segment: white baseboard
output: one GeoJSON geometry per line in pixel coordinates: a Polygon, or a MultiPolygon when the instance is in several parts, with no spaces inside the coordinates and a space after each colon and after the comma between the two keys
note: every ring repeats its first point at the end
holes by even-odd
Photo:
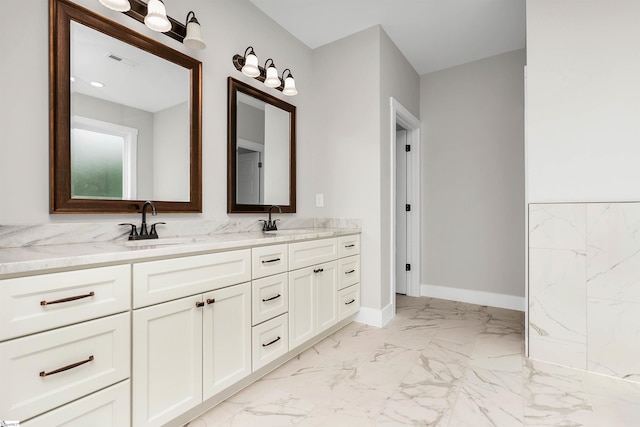
{"type": "Polygon", "coordinates": [[[392,302],[381,310],[364,307],[361,307],[359,311],[355,316],[353,320],[357,322],[366,324],[377,327],[382,327],[388,323],[395,315],[392,302]]]}
{"type": "Polygon", "coordinates": [[[511,295],[464,289],[433,285],[421,284],[421,296],[457,301],[500,308],[515,310],[524,312],[526,307],[525,298],[511,295]]]}

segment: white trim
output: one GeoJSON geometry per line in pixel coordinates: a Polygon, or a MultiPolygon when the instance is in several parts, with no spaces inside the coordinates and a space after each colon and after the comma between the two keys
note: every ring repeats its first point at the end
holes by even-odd
{"type": "Polygon", "coordinates": [[[411,145],[412,154],[409,158],[407,167],[411,177],[407,182],[407,194],[412,207],[412,211],[407,220],[407,226],[410,231],[407,237],[407,258],[413,269],[407,280],[407,296],[420,296],[421,259],[420,248],[421,231],[420,226],[420,208],[421,204],[420,193],[420,133],[421,123],[415,116],[395,99],[390,96],[390,172],[390,177],[389,181],[391,198],[390,203],[390,261],[390,297],[392,314],[395,314],[396,271],[396,214],[395,210],[396,188],[396,126],[400,125],[407,130],[407,144],[411,145]]]}
{"type": "Polygon", "coordinates": [[[421,296],[450,300],[474,304],[514,310],[519,311],[525,311],[525,298],[511,295],[464,289],[433,285],[421,284],[421,296]]]}
{"type": "Polygon", "coordinates": [[[525,356],[529,357],[529,260],[529,220],[528,197],[528,155],[527,118],[527,67],[525,64],[524,69],[524,126],[524,176],[525,180],[524,191],[525,195],[524,199],[525,221],[525,228],[524,232],[525,238],[525,278],[524,276],[525,289],[525,356]]]}
{"type": "Polygon", "coordinates": [[[366,324],[377,327],[382,327],[388,323],[395,315],[395,297],[392,303],[388,304],[385,308],[381,310],[364,307],[361,307],[358,313],[354,316],[353,320],[357,322],[366,324]]]}
{"type": "Polygon", "coordinates": [[[240,138],[237,138],[237,148],[244,148],[249,150],[258,152],[263,153],[265,148],[265,145],[248,140],[240,138]]]}

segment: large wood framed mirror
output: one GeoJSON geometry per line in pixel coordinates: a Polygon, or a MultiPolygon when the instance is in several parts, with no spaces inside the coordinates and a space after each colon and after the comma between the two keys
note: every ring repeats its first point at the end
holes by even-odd
{"type": "Polygon", "coordinates": [[[228,213],[245,213],[268,212],[271,205],[278,205],[284,213],[296,213],[296,107],[242,82],[228,77],[228,213]]]}
{"type": "Polygon", "coordinates": [[[145,200],[153,200],[160,212],[202,212],[201,144],[202,77],[201,62],[67,0],[50,0],[50,213],[121,213],[138,212],[145,200]]]}

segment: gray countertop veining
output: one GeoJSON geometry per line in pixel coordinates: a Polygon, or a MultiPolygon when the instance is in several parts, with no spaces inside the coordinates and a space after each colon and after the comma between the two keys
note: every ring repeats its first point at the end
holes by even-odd
{"type": "Polygon", "coordinates": [[[361,233],[359,229],[314,228],[295,231],[282,230],[282,234],[273,234],[258,232],[223,233],[207,235],[162,238],[155,240],[128,242],[130,241],[83,243],[52,245],[30,246],[0,249],[0,279],[26,274],[106,264],[137,262],[153,259],[184,256],[207,252],[213,252],[305,240],[336,237],[361,233]]]}

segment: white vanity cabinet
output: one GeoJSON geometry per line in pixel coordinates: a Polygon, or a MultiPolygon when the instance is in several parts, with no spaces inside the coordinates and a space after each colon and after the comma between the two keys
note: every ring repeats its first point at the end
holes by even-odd
{"type": "Polygon", "coordinates": [[[338,288],[337,265],[336,261],[338,248],[336,239],[323,239],[289,244],[289,258],[292,269],[289,273],[289,350],[297,347],[337,323],[337,292],[338,288]]]}
{"type": "Polygon", "coordinates": [[[339,253],[338,268],[339,281],[338,288],[338,321],[341,321],[352,316],[358,312],[360,308],[360,235],[347,235],[338,238],[338,255],[339,253]]]}
{"type": "Polygon", "coordinates": [[[74,407],[83,408],[89,420],[107,403],[96,392],[102,390],[124,415],[110,424],[103,421],[101,425],[117,426],[128,425],[130,404],[127,380],[130,376],[130,327],[130,264],[37,275],[0,280],[0,392],[0,419],[26,421],[23,425],[60,425],[46,421],[73,419],[78,416],[74,407]]]}
{"type": "Polygon", "coordinates": [[[252,248],[252,362],[253,370],[256,371],[289,351],[288,310],[289,303],[288,296],[288,244],[282,244],[252,248]]]}
{"type": "MultiPolygon", "coordinates": [[[[251,285],[247,282],[134,310],[133,315],[133,368],[132,385],[133,426],[161,426],[245,377],[251,373],[251,285]]],[[[230,277],[249,279],[248,274],[238,274],[238,266],[249,266],[249,250],[203,256],[199,258],[200,265],[188,256],[181,267],[179,259],[174,259],[161,273],[147,265],[134,265],[145,271],[152,271],[163,284],[162,288],[172,288],[172,293],[184,283],[186,293],[204,283],[213,288],[220,282],[227,286],[230,277]],[[228,265],[224,268],[219,268],[222,259],[228,265]],[[219,277],[210,275],[211,270],[220,273],[219,277]]]]}

